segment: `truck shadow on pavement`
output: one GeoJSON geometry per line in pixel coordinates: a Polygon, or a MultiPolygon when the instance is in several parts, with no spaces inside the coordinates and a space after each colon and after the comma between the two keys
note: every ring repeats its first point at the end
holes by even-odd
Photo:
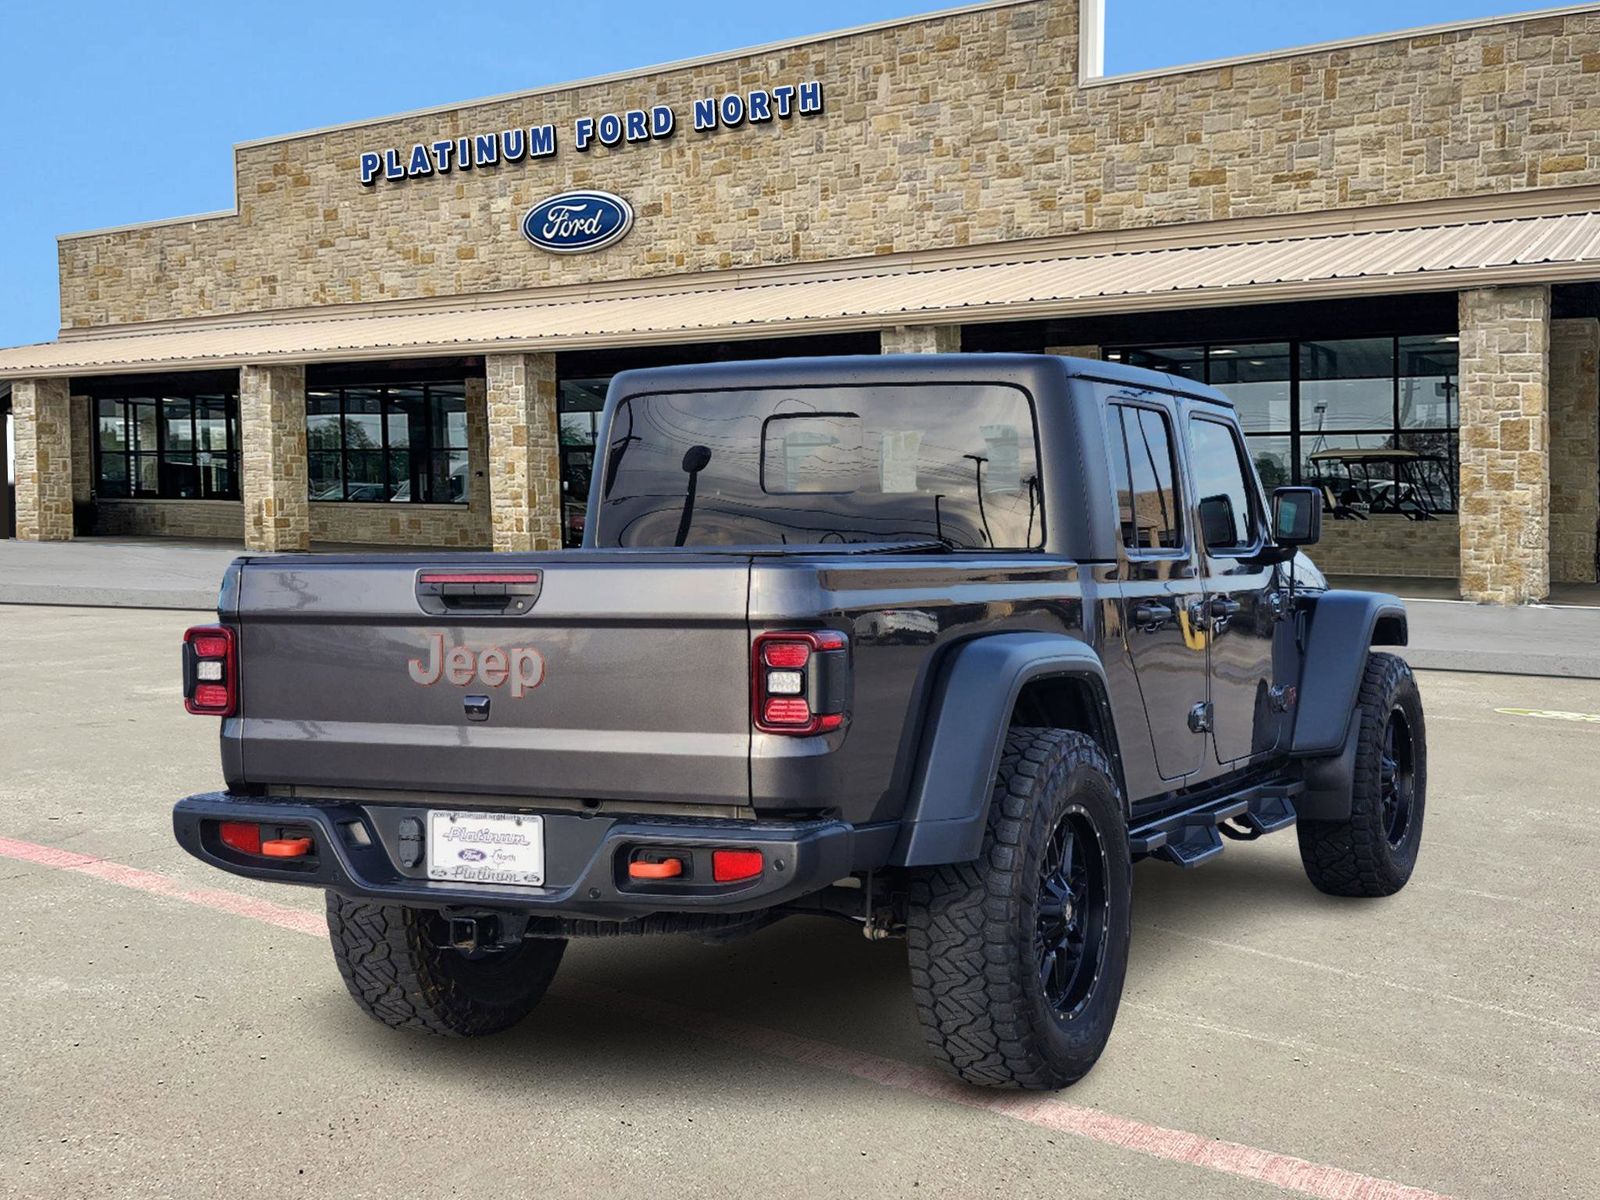
{"type": "MultiPolygon", "coordinates": [[[[625,938],[572,942],[551,994],[526,1022],[503,1035],[469,1043],[391,1032],[361,1017],[341,992],[327,992],[325,1037],[410,1071],[426,1065],[444,1075],[470,1075],[477,1085],[591,1096],[601,1080],[625,1088],[642,1078],[674,1078],[705,1071],[707,1088],[723,1086],[724,1072],[752,1071],[751,1086],[760,1090],[771,1082],[748,1053],[721,1047],[667,1021],[642,1020],[593,997],[615,993],[909,1063],[931,1065],[913,1007],[903,942],[868,943],[853,926],[820,918],[795,917],[732,943],[704,944],[687,937],[625,938]]],[[[1135,868],[1133,947],[1126,993],[1160,992],[1194,970],[1193,956],[1168,954],[1154,926],[1221,938],[1262,920],[1264,913],[1360,917],[1366,905],[1323,897],[1306,880],[1291,838],[1278,847],[1241,847],[1201,870],[1185,871],[1150,862],[1135,868]]]]}

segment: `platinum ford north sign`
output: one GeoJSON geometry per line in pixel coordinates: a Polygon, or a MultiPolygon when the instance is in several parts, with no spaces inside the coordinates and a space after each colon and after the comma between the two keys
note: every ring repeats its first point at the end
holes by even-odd
{"type": "Polygon", "coordinates": [[[633,225],[634,213],[627,201],[609,193],[598,191],[573,191],[546,199],[532,208],[523,219],[522,230],[526,238],[536,246],[553,254],[575,254],[595,251],[611,245],[625,237],[633,225]]]}
{"type": "MultiPolygon", "coordinates": [[[[488,168],[555,156],[559,151],[557,125],[546,123],[453,136],[403,147],[365,150],[359,157],[359,181],[370,188],[382,180],[394,182],[488,168]]],[[[825,104],[821,81],[806,82],[705,97],[693,101],[686,113],[694,131],[704,135],[746,127],[787,122],[796,116],[820,115],[825,104]]],[[[576,118],[571,127],[571,146],[581,153],[596,147],[615,148],[673,137],[680,124],[680,113],[670,105],[662,105],[576,118]]]]}

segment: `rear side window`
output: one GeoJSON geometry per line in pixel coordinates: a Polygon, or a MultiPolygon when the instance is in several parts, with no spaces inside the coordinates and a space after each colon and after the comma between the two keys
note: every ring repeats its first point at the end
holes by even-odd
{"type": "Polygon", "coordinates": [[[1189,423],[1191,454],[1203,540],[1208,551],[1226,554],[1253,550],[1258,540],[1259,519],[1252,476],[1238,439],[1230,426],[1210,419],[1192,418],[1189,423]]]}
{"type": "Polygon", "coordinates": [[[1153,409],[1118,404],[1112,407],[1112,466],[1124,546],[1131,552],[1177,550],[1184,545],[1182,509],[1170,424],[1165,414],[1153,409]]]}
{"type": "Polygon", "coordinates": [[[1043,530],[1035,424],[1030,398],[1018,388],[992,384],[945,384],[933,386],[886,386],[661,393],[630,397],[618,405],[609,432],[595,544],[630,547],[752,545],[941,540],[963,549],[1030,549],[1042,546],[1043,530]]]}

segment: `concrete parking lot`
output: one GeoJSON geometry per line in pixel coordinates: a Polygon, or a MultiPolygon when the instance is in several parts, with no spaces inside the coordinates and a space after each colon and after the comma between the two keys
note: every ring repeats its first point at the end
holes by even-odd
{"type": "Polygon", "coordinates": [[[519,1030],[474,1044],[428,1040],[382,1029],[348,1001],[318,927],[321,895],[252,884],[206,870],[172,844],[168,812],[175,797],[216,785],[215,721],[183,715],[176,693],[180,630],[207,615],[171,611],[0,607],[0,1013],[0,1194],[22,1196],[737,1196],[1412,1197],[1594,1197],[1600,1189],[1600,720],[1600,682],[1515,676],[1425,673],[1432,778],[1422,859],[1412,886],[1389,902],[1332,901],[1305,883],[1291,834],[1236,848],[1194,873],[1146,863],[1136,873],[1134,952],[1121,1017],[1106,1056],[1083,1084],[1054,1098],[979,1093],[945,1083],[923,1053],[900,944],[869,944],[845,926],[797,918],[727,947],[676,939],[574,943],[547,1004],[519,1030]]]}

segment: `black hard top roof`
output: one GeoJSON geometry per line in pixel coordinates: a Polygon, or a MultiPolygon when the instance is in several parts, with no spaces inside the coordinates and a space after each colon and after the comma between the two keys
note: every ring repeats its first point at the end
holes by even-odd
{"type": "Polygon", "coordinates": [[[1156,389],[1231,408],[1231,400],[1214,388],[1155,371],[1114,362],[1058,356],[1016,353],[972,353],[835,356],[766,359],[634,369],[617,374],[612,383],[612,397],[662,390],[717,389],[799,386],[843,386],[879,383],[914,384],[981,379],[1014,383],[1036,390],[1049,376],[1090,378],[1141,389],[1156,389]]]}

